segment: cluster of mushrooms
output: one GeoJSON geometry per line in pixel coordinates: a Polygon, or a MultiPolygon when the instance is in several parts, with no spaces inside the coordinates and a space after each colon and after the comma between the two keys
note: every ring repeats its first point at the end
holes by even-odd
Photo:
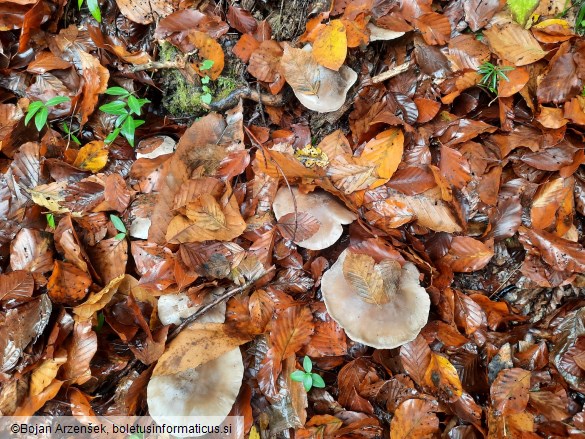
{"type": "MultiPolygon", "coordinates": [[[[352,250],[348,248],[342,252],[331,268],[324,273],[321,282],[321,291],[328,313],[343,328],[351,340],[379,349],[393,349],[415,339],[427,321],[430,307],[430,299],[424,288],[420,286],[419,272],[413,263],[407,262],[402,265],[397,261],[388,259],[378,262],[373,269],[379,272],[384,281],[375,304],[358,291],[344,267],[347,258],[351,264],[352,250]]],[[[237,396],[244,375],[244,367],[240,350],[236,348],[213,360],[174,375],[156,375],[156,369],[149,383],[147,399],[150,413],[157,423],[173,423],[174,416],[215,416],[217,420],[227,417],[237,396]]],[[[294,212],[307,213],[319,222],[319,229],[310,238],[295,242],[298,246],[312,250],[319,250],[331,247],[343,234],[343,226],[355,221],[358,217],[327,192],[319,190],[305,194],[296,187],[290,188],[285,186],[279,189],[272,208],[277,219],[294,212]]],[[[188,296],[181,294],[160,297],[158,307],[161,321],[166,324],[178,324],[185,318],[196,311],[197,307],[190,307],[188,296]]],[[[224,307],[200,317],[209,321],[223,323],[225,316],[225,303],[224,307]]]]}

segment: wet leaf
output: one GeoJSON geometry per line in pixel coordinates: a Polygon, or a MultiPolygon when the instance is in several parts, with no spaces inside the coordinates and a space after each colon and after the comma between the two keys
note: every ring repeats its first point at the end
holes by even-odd
{"type": "Polygon", "coordinates": [[[432,438],[439,430],[439,420],[434,412],[433,404],[428,401],[417,399],[411,399],[404,402],[399,406],[391,423],[391,439],[406,439],[414,437],[421,438],[432,438]]]}
{"type": "Polygon", "coordinates": [[[347,39],[345,26],[341,20],[333,20],[326,25],[321,27],[313,43],[313,49],[312,54],[314,59],[321,65],[332,70],[337,71],[344,63],[347,53],[347,39]]]}
{"type": "Polygon", "coordinates": [[[490,392],[492,403],[495,409],[506,415],[524,412],[529,400],[530,379],[531,373],[523,369],[517,368],[501,370],[493,384],[490,392]]]}

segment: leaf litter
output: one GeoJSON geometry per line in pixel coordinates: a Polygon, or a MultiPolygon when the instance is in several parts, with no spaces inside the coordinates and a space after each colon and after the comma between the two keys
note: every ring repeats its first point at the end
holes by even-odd
{"type": "Polygon", "coordinates": [[[1,354],[0,415],[72,415],[85,423],[96,415],[153,415],[159,423],[168,417],[168,395],[184,387],[199,391],[214,382],[207,399],[224,402],[215,414],[199,403],[187,406],[190,414],[242,415],[241,437],[471,437],[581,437],[585,428],[584,218],[585,212],[585,80],[584,3],[546,0],[444,1],[421,0],[296,3],[294,12],[279,2],[150,2],[127,0],[69,8],[49,2],[7,1],[0,4],[0,350],[1,354]],[[167,105],[169,93],[182,108],[173,113],[167,105]]]}

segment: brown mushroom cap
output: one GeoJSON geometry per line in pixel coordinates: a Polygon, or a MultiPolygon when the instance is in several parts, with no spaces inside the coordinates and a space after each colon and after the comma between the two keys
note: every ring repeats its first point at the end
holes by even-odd
{"type": "Polygon", "coordinates": [[[424,288],[419,285],[419,273],[416,267],[411,263],[406,263],[401,269],[399,282],[396,291],[386,303],[378,304],[369,303],[359,296],[355,288],[346,279],[343,271],[344,261],[350,250],[346,249],[331,268],[322,276],[321,289],[325,304],[330,315],[346,332],[351,339],[366,345],[382,349],[389,349],[397,347],[415,339],[428,320],[430,305],[430,299],[424,288]]]}
{"type": "Polygon", "coordinates": [[[320,222],[319,230],[313,235],[307,239],[302,241],[294,241],[301,247],[313,250],[320,250],[328,247],[334,244],[341,236],[343,232],[342,224],[349,224],[355,220],[357,216],[343,205],[333,196],[326,192],[319,190],[306,194],[301,193],[295,186],[290,189],[285,186],[279,189],[276,195],[273,205],[273,210],[275,215],[278,220],[285,215],[295,212],[295,206],[293,200],[293,195],[296,200],[297,212],[305,212],[309,214],[320,222]]]}

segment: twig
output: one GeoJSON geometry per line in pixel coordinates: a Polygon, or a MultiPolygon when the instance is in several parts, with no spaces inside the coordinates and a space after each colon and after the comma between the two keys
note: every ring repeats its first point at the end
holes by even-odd
{"type": "Polygon", "coordinates": [[[180,58],[174,61],[151,61],[144,64],[136,65],[130,67],[130,72],[135,72],[148,70],[167,69],[180,69],[185,67],[186,63],[187,62],[183,59],[180,58]]]}
{"type": "Polygon", "coordinates": [[[384,81],[407,71],[412,64],[412,61],[407,62],[392,68],[387,71],[373,77],[368,82],[372,84],[376,84],[384,81]]]}
{"type": "Polygon", "coordinates": [[[229,290],[221,296],[219,296],[211,302],[203,306],[193,314],[189,316],[168,335],[166,342],[168,343],[176,337],[185,327],[189,325],[202,315],[220,303],[230,298],[235,295],[244,291],[253,285],[258,279],[275,270],[275,266],[271,266],[270,268],[266,269],[260,277],[248,282],[242,286],[229,290]]]}

